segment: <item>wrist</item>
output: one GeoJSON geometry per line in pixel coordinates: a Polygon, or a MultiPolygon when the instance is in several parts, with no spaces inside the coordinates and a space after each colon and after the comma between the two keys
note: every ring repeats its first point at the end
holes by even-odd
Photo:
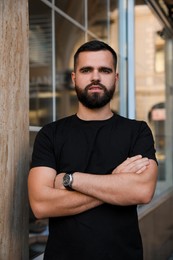
{"type": "Polygon", "coordinates": [[[68,190],[73,190],[72,186],[73,182],[73,178],[74,172],[66,172],[63,177],[63,181],[62,182],[64,187],[68,190]]]}

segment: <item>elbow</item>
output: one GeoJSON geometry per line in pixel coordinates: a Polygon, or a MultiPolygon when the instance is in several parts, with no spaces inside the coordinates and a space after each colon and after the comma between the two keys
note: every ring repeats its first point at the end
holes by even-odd
{"type": "Polygon", "coordinates": [[[41,203],[35,202],[34,203],[30,203],[31,208],[34,215],[37,219],[43,219],[47,217],[46,212],[45,213],[44,207],[41,203]]]}
{"type": "Polygon", "coordinates": [[[46,218],[44,214],[41,210],[37,209],[33,211],[34,214],[37,219],[42,219],[46,218]]]}
{"type": "Polygon", "coordinates": [[[138,204],[146,204],[150,203],[154,195],[154,191],[148,188],[145,188],[141,194],[139,201],[140,199],[140,203],[138,204]]]}
{"type": "Polygon", "coordinates": [[[154,196],[144,196],[146,197],[142,198],[140,204],[146,204],[150,203],[153,197],[154,196]]]}

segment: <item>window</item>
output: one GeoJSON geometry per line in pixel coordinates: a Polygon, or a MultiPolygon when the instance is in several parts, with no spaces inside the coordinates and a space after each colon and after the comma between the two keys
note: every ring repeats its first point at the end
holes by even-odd
{"type": "Polygon", "coordinates": [[[162,29],[161,25],[148,7],[149,6],[143,4],[135,7],[135,33],[136,37],[135,41],[136,49],[136,99],[136,115],[137,119],[147,121],[152,130],[155,141],[156,153],[159,165],[159,176],[156,191],[156,195],[159,195],[168,189],[172,184],[172,162],[170,158],[173,150],[169,148],[172,143],[172,134],[170,134],[170,124],[167,115],[170,115],[169,107],[166,105],[168,97],[166,95],[166,86],[165,77],[166,73],[165,66],[165,40],[161,37],[161,33],[159,33],[162,29]]]}
{"type": "Polygon", "coordinates": [[[164,49],[165,42],[158,33],[160,32],[157,32],[155,38],[155,69],[156,73],[164,73],[165,67],[165,47],[164,49]]]}
{"type": "MultiPolygon", "coordinates": [[[[77,0],[73,1],[69,0],[43,0],[29,0],[29,25],[30,29],[29,33],[30,61],[30,110],[29,114],[30,118],[30,154],[32,153],[32,149],[36,134],[43,125],[68,115],[73,114],[77,111],[77,98],[71,80],[71,73],[73,69],[73,55],[79,45],[90,39],[100,39],[106,41],[116,50],[118,49],[117,38],[117,27],[118,22],[117,15],[117,1],[103,0],[98,1],[82,0],[77,0]]],[[[47,221],[36,221],[31,211],[30,214],[30,258],[44,251],[45,243],[48,232],[47,229],[47,221]]],[[[112,105],[112,110],[118,110],[118,102],[113,100],[112,105]]],[[[115,95],[117,100],[118,94],[115,95]]]]}

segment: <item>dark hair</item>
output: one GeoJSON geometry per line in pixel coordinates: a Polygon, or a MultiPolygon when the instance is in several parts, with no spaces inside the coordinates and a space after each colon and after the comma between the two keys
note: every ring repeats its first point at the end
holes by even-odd
{"type": "Polygon", "coordinates": [[[76,52],[74,56],[74,70],[76,70],[76,68],[78,57],[81,52],[92,51],[97,51],[106,50],[111,52],[113,57],[115,70],[116,70],[117,62],[117,55],[115,51],[110,46],[104,42],[97,40],[93,40],[88,42],[87,42],[80,46],[76,52]]]}

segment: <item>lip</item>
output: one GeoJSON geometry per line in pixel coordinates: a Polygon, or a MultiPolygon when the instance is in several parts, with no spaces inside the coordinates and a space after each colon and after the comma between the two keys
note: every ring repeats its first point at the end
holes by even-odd
{"type": "Polygon", "coordinates": [[[92,85],[94,86],[90,86],[88,90],[92,92],[98,92],[102,91],[102,88],[98,85],[92,85]]]}

